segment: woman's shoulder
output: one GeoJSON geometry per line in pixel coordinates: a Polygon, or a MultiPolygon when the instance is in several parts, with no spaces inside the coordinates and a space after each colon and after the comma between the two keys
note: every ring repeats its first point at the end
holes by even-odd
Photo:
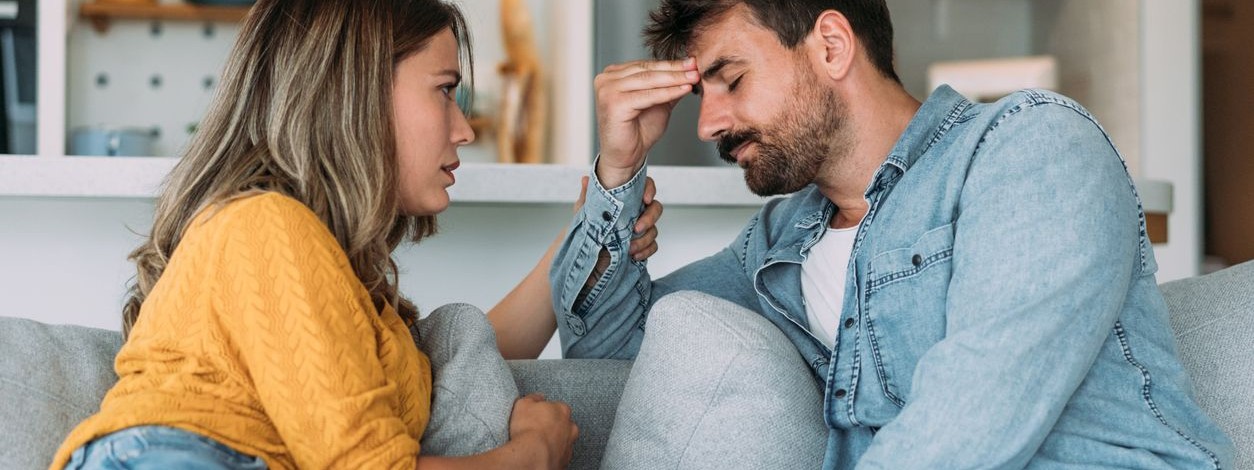
{"type": "Polygon", "coordinates": [[[289,196],[275,192],[259,192],[251,194],[237,196],[225,201],[213,203],[202,209],[194,219],[190,228],[205,231],[232,230],[242,230],[264,231],[270,228],[282,228],[287,231],[294,227],[307,226],[311,228],[325,227],[317,216],[303,203],[289,196]]]}
{"type": "Polygon", "coordinates": [[[276,238],[295,240],[325,247],[333,251],[343,251],[328,228],[314,212],[301,202],[289,196],[275,192],[259,192],[232,198],[226,201],[212,204],[201,210],[188,227],[183,242],[190,242],[197,239],[215,246],[272,241],[276,238]]]}

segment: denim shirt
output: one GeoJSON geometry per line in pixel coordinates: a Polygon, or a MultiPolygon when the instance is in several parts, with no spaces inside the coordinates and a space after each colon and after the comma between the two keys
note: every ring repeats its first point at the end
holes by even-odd
{"type": "Polygon", "coordinates": [[[642,210],[645,168],[621,188],[603,189],[594,174],[587,198],[549,272],[565,357],[633,358],[641,344],[650,304],[667,293],[691,289],[721,297],[761,313],[792,341],[825,391],[824,418],[831,429],[826,468],[1037,468],[1075,464],[1129,468],[1229,468],[1234,456],[1231,442],[1198,407],[1175,349],[1167,308],[1154,277],[1157,267],[1145,228],[1145,218],[1126,166],[1096,119],[1075,102],[1050,92],[1027,90],[990,104],[974,104],[947,87],[941,87],[923,104],[864,192],[870,208],[859,228],[849,265],[841,323],[831,350],[810,333],[800,281],[800,267],[838,209],[812,185],[788,197],[769,201],[725,249],[653,281],[645,264],[628,257],[631,228],[642,210]],[[581,300],[579,296],[603,246],[610,254],[610,265],[581,300]]]}

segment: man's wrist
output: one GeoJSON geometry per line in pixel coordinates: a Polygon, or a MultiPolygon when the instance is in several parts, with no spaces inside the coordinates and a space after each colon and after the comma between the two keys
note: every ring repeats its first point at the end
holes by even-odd
{"type": "Polygon", "coordinates": [[[643,158],[640,163],[628,168],[619,168],[610,166],[604,162],[604,156],[598,162],[595,171],[596,176],[602,187],[609,189],[620,187],[630,181],[643,165],[643,158]]]}
{"type": "Polygon", "coordinates": [[[634,172],[620,181],[612,181],[620,184],[613,186],[605,183],[595,170],[602,168],[614,169],[612,166],[602,166],[598,157],[587,192],[585,202],[581,212],[583,218],[589,222],[590,234],[594,240],[604,245],[615,240],[628,240],[631,235],[631,226],[644,210],[643,196],[647,186],[646,181],[647,164],[644,164],[634,172]]]}

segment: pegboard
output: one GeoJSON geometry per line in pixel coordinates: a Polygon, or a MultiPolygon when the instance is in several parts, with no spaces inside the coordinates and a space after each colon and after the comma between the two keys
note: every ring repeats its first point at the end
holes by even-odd
{"type": "Polygon", "coordinates": [[[67,146],[75,129],[84,126],[135,127],[156,129],[153,150],[154,156],[178,156],[195,126],[199,123],[217,89],[221,72],[239,29],[237,23],[139,20],[114,20],[106,32],[98,32],[87,22],[80,19],[72,24],[67,41],[67,146]]]}
{"type": "MultiPolygon", "coordinates": [[[[112,20],[106,33],[98,33],[88,22],[71,13],[67,42],[66,147],[68,152],[72,132],[81,126],[139,127],[160,129],[152,152],[158,156],[178,156],[189,137],[188,126],[199,122],[213,97],[219,75],[239,30],[238,23],[211,22],[213,34],[205,35],[207,23],[201,22],[134,20],[112,20]],[[152,87],[152,77],[160,77],[160,86],[152,87]],[[207,77],[216,83],[210,88],[204,87],[207,77]]],[[[481,115],[492,115],[501,86],[496,67],[505,58],[500,33],[499,8],[496,0],[460,0],[475,38],[476,108],[481,115]]],[[[551,43],[558,36],[550,34],[551,18],[571,0],[526,0],[536,25],[536,38],[541,47],[541,60],[550,67],[554,48],[561,49],[562,45],[551,43]]],[[[493,136],[489,133],[477,136],[476,144],[460,149],[461,160],[468,162],[493,162],[497,161],[493,136]]],[[[555,70],[568,75],[567,81],[578,80],[590,89],[591,70],[555,70]]],[[[588,96],[576,99],[572,106],[589,115],[583,120],[592,123],[590,90],[588,96]]],[[[592,151],[577,145],[572,160],[585,165],[592,151]]],[[[554,131],[551,141],[564,138],[568,133],[554,131]]],[[[77,11],[80,0],[71,0],[69,12],[77,11]]]]}

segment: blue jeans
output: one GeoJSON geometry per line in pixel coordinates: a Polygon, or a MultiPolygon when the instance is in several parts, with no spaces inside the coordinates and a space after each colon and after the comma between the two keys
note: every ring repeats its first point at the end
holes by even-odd
{"type": "Polygon", "coordinates": [[[264,469],[269,468],[261,458],[240,453],[208,437],[182,430],[163,426],[140,426],[117,431],[94,440],[75,451],[66,467],[67,470],[97,469],[184,469],[189,470],[264,469]]]}

